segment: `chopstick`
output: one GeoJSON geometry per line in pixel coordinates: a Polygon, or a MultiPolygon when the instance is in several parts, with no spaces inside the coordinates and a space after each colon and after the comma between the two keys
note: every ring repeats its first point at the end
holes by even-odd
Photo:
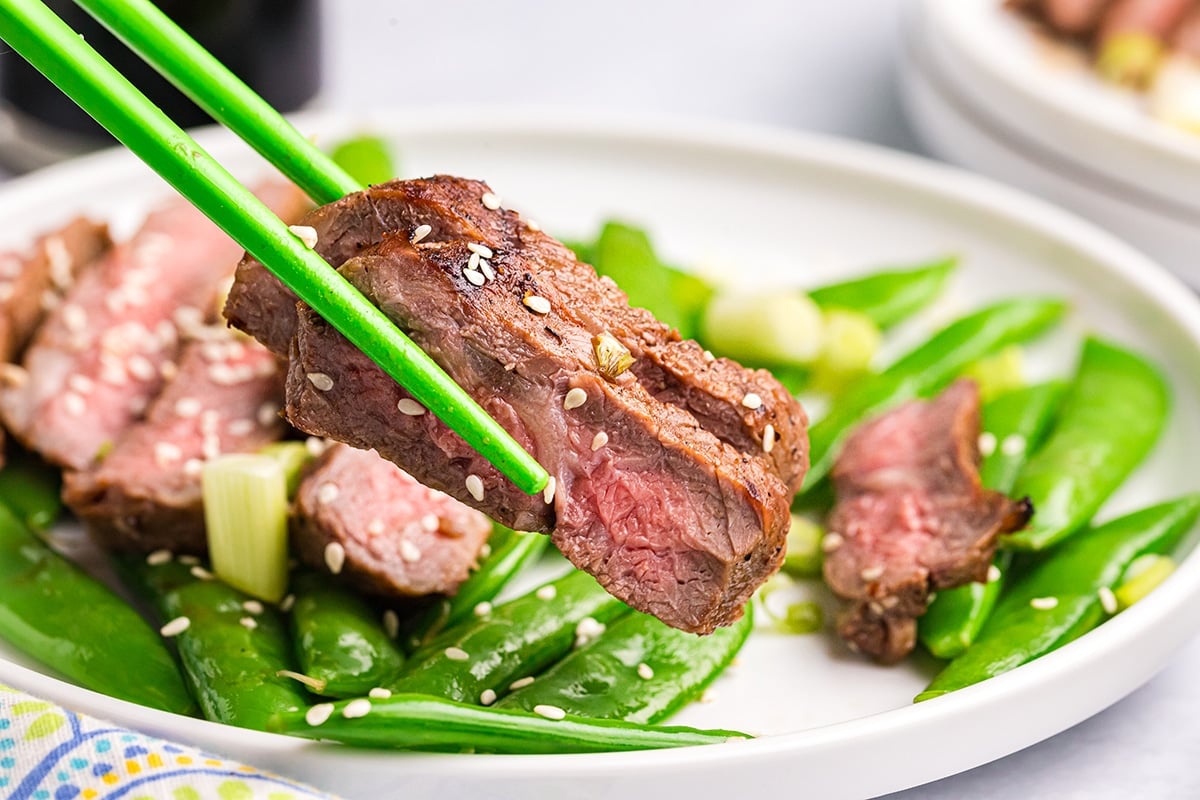
{"type": "MultiPolygon", "coordinates": [[[[547,472],[438,365],[316,253],[306,248],[286,225],[39,0],[0,0],[0,37],[267,268],[419,401],[527,494],[540,492],[550,480],[547,472]]],[[[341,197],[343,185],[324,187],[341,197]]]]}

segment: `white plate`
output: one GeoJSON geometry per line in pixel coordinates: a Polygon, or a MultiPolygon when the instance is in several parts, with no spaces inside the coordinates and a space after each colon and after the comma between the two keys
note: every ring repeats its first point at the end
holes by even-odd
{"type": "MultiPolygon", "coordinates": [[[[1069,298],[1075,309],[1062,331],[1033,349],[1037,375],[1067,374],[1082,333],[1095,329],[1154,356],[1169,373],[1177,396],[1170,428],[1152,459],[1109,505],[1107,515],[1196,488],[1191,458],[1200,446],[1200,307],[1189,292],[1153,264],[1102,232],[1035,200],[960,173],[867,147],[770,131],[646,120],[633,122],[477,111],[355,118],[306,117],[301,128],[327,141],[365,126],[393,138],[402,150],[406,175],[446,172],[486,178],[514,206],[565,236],[591,233],[600,219],[614,214],[646,224],[669,259],[763,284],[803,285],[879,265],[911,262],[954,251],[966,257],[949,298],[906,333],[911,338],[971,306],[1006,294],[1046,292],[1069,298]]],[[[1142,603],[1055,654],[984,684],[914,707],[909,702],[935,669],[920,656],[892,669],[873,666],[847,654],[830,637],[754,634],[737,665],[715,685],[716,701],[692,706],[677,717],[680,723],[738,728],[767,735],[750,742],[672,751],[576,756],[438,756],[365,752],[303,742],[150,711],[65,684],[0,647],[0,680],[116,722],[205,747],[357,799],[386,796],[397,787],[414,796],[514,798],[725,798],[753,788],[828,798],[870,796],[950,775],[1037,742],[1101,710],[1146,681],[1200,622],[1189,610],[1200,596],[1200,557],[1188,557],[1170,580],[1142,603]]],[[[132,223],[164,187],[125,153],[108,153],[17,181],[0,192],[1,243],[22,241],[75,211],[84,210],[132,223]]],[[[252,172],[257,162],[219,131],[204,137],[223,162],[252,172]]]]}
{"type": "Polygon", "coordinates": [[[913,5],[906,31],[905,72],[908,110],[931,148],[959,163],[1047,196],[1106,226],[1152,254],[1195,286],[1200,286],[1200,270],[1192,256],[1200,244],[1200,139],[1153,119],[1145,110],[1144,97],[1101,82],[1079,51],[1037,34],[1024,20],[1002,8],[1001,0],[925,0],[913,5]]]}

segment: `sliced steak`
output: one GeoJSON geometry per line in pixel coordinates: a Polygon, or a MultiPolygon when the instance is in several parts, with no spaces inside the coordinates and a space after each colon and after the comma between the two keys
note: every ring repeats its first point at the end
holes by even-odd
{"type": "Polygon", "coordinates": [[[292,528],[293,543],[300,560],[321,570],[333,571],[357,589],[382,596],[420,596],[437,593],[452,594],[467,577],[492,529],[487,517],[440,492],[427,487],[375,452],[338,444],[330,447],[303,479],[298,490],[292,528]]]}
{"type": "MultiPolygon", "coordinates": [[[[607,332],[622,344],[635,360],[630,372],[659,400],[685,409],[720,440],[767,463],[793,492],[798,489],[807,468],[807,418],[788,391],[766,371],[751,371],[727,359],[711,359],[696,342],[679,340],[678,333],[659,322],[646,310],[629,307],[626,297],[609,278],[598,279],[592,267],[578,262],[571,251],[521,220],[514,212],[487,209],[480,199],[491,191],[482,182],[439,176],[424,180],[393,181],[347,197],[314,211],[303,222],[318,231],[317,251],[335,267],[380,241],[388,231],[411,237],[421,225],[430,226],[420,243],[425,249],[463,240],[481,246],[489,267],[507,270],[511,290],[544,298],[555,308],[555,317],[596,337],[607,332]]],[[[241,263],[224,312],[233,325],[247,331],[281,355],[289,354],[299,319],[294,295],[249,257],[241,263]]]]}
{"type": "Polygon", "coordinates": [[[915,645],[916,619],[925,612],[932,591],[986,580],[998,535],[1023,528],[1033,512],[1027,500],[1016,501],[981,487],[978,471],[979,399],[975,383],[959,380],[932,401],[911,401],[860,426],[847,440],[832,473],[838,500],[829,518],[824,575],[832,591],[854,603],[839,619],[839,632],[851,646],[887,664],[903,658],[915,645]]]}
{"type": "MultiPolygon", "coordinates": [[[[655,398],[631,371],[604,377],[597,364],[592,331],[576,322],[565,293],[552,285],[559,274],[539,263],[546,248],[563,255],[568,272],[579,267],[553,242],[493,252],[491,277],[465,274],[479,243],[459,240],[411,244],[408,231],[387,237],[341,267],[346,278],[377,304],[548,469],[557,482],[551,505],[521,493],[431,415],[405,413],[406,394],[308,308],[301,307],[287,386],[289,419],[302,430],[375,449],[423,481],[483,510],[513,528],[553,532],[555,544],[572,562],[594,575],[614,596],[681,629],[703,633],[738,619],[749,596],[781,564],[792,493],[766,459],[741,452],[701,426],[690,412],[655,398]],[[523,302],[530,295],[560,298],[544,314],[523,302]]],[[[776,410],[802,422],[804,416],[790,396],[789,408],[776,410]]],[[[795,453],[803,450],[796,442],[780,439],[778,446],[795,453]]],[[[508,218],[506,212],[481,211],[508,218]]]]}
{"type": "Polygon", "coordinates": [[[283,377],[274,355],[255,342],[223,327],[206,329],[207,339],[187,342],[182,350],[177,373],[153,402],[144,421],[133,424],[97,466],[65,473],[64,501],[82,519],[91,535],[107,549],[122,551],[148,551],[165,547],[173,552],[203,554],[207,548],[201,493],[201,472],[204,461],[225,453],[254,451],[281,436],[285,426],[279,415],[283,400],[283,377]]]}
{"type": "MultiPolygon", "coordinates": [[[[139,418],[173,369],[179,341],[174,319],[198,319],[236,265],[241,249],[194,208],[179,199],[150,214],[133,239],[114,248],[94,269],[88,269],[38,331],[22,363],[30,380],[0,392],[0,413],[10,431],[27,446],[41,453],[47,460],[70,469],[86,469],[139,418]]],[[[295,216],[303,200],[292,186],[273,184],[258,193],[280,216],[295,216]]]]}

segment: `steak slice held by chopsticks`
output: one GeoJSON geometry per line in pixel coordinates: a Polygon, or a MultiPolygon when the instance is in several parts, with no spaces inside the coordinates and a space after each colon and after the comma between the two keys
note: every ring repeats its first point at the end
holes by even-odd
{"type": "Polygon", "coordinates": [[[824,573],[831,590],[853,603],[839,618],[838,632],[854,648],[884,663],[895,663],[912,650],[916,636],[916,619],[925,612],[932,592],[986,579],[998,536],[1024,527],[1033,512],[1027,500],[1016,501],[981,487],[978,471],[979,399],[975,383],[960,380],[931,401],[912,401],[863,424],[847,439],[832,473],[838,500],[829,518],[824,573]]]}
{"type": "Polygon", "coordinates": [[[429,488],[374,452],[334,443],[306,474],[298,489],[292,523],[292,539],[300,559],[318,570],[335,573],[361,591],[392,597],[412,597],[438,593],[452,594],[466,578],[493,527],[487,517],[438,491],[429,488]]]}
{"type": "MultiPolygon", "coordinates": [[[[744,602],[781,562],[791,497],[807,466],[806,419],[797,402],[770,377],[725,361],[709,361],[695,343],[685,342],[641,310],[630,309],[614,283],[600,279],[561,245],[523,223],[515,214],[485,205],[486,185],[450,177],[393,183],[338,201],[350,217],[384,217],[395,232],[349,239],[344,233],[316,247],[333,262],[364,245],[360,255],[343,263],[341,273],[380,307],[549,470],[556,483],[546,497],[527,497],[430,415],[308,308],[298,304],[288,381],[288,418],[302,430],[375,450],[432,487],[439,488],[516,529],[551,531],[559,550],[623,601],[687,631],[706,632],[740,618],[744,602]],[[622,371],[602,367],[596,351],[605,334],[646,366],[622,371]],[[741,403],[753,391],[763,403],[741,403]]],[[[257,334],[252,318],[238,313],[257,284],[246,283],[230,296],[231,320],[257,334]]],[[[279,331],[273,324],[262,331],[268,340],[279,331]]],[[[238,283],[248,277],[244,261],[238,283]]]]}

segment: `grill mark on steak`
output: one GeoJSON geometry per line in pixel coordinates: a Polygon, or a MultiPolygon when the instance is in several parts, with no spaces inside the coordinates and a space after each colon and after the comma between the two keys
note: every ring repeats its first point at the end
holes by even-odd
{"type": "Polygon", "coordinates": [[[118,551],[148,551],[163,548],[179,553],[203,554],[207,550],[201,488],[202,462],[223,453],[253,452],[282,436],[285,427],[278,413],[283,403],[282,375],[274,355],[257,343],[225,328],[206,329],[207,340],[187,342],[182,352],[177,373],[151,405],[146,419],[133,425],[99,464],[87,470],[69,471],[64,476],[64,501],[82,520],[92,537],[108,549],[118,551]]]}
{"type": "Polygon", "coordinates": [[[916,619],[926,611],[931,591],[956,587],[972,581],[985,581],[999,535],[1021,529],[1033,513],[1027,500],[1015,501],[981,486],[978,472],[979,398],[976,384],[963,380],[953,384],[932,401],[911,401],[861,425],[847,440],[831,473],[838,500],[828,520],[829,541],[839,543],[826,554],[823,575],[834,592],[853,603],[839,618],[838,632],[851,646],[883,663],[895,663],[913,649],[916,635],[916,619]]]}
{"type": "Polygon", "coordinates": [[[686,410],[656,400],[630,373],[610,382],[597,375],[591,334],[553,307],[544,317],[522,306],[513,292],[512,277],[524,274],[523,252],[496,253],[497,280],[474,288],[461,274],[470,252],[462,240],[433,247],[411,246],[406,235],[395,235],[342,265],[342,275],[374,301],[549,470],[558,482],[552,508],[514,488],[430,414],[409,418],[395,409],[404,392],[306,307],[299,306],[300,327],[288,378],[288,418],[304,431],[375,448],[423,481],[485,511],[512,528],[553,531],[554,542],[573,563],[590,572],[615,596],[684,630],[707,632],[738,619],[751,593],[781,563],[791,492],[762,458],[748,458],[703,429],[686,410]],[[480,476],[485,490],[482,500],[472,499],[464,484],[469,474],[480,476]],[[576,387],[589,396],[584,405],[565,411],[563,398],[576,387]],[[314,370],[331,376],[335,388],[323,392],[306,378],[314,370]],[[600,431],[609,437],[603,447],[591,447],[600,431]]]}
{"type": "MultiPolygon", "coordinates": [[[[577,261],[572,252],[542,232],[530,230],[516,213],[486,210],[478,199],[490,190],[483,182],[439,176],[422,180],[395,181],[375,186],[313,211],[303,222],[318,231],[317,251],[335,267],[378,242],[389,232],[409,235],[418,225],[429,224],[433,230],[418,247],[434,251],[453,239],[482,243],[494,251],[493,268],[512,270],[512,293],[521,301],[527,291],[549,299],[558,316],[596,336],[608,331],[637,358],[630,372],[659,400],[685,409],[719,439],[768,463],[792,492],[798,490],[808,465],[806,416],[789,392],[765,370],[751,371],[728,359],[708,360],[698,343],[683,340],[644,309],[630,308],[626,297],[610,279],[597,277],[592,267],[577,261]],[[777,441],[769,454],[762,451],[766,425],[773,426],[777,441]],[[763,399],[760,408],[748,409],[740,403],[751,392],[763,399]]],[[[251,258],[242,261],[224,312],[231,323],[255,336],[280,355],[288,355],[298,322],[295,296],[251,258]]]]}
{"type": "MultiPolygon", "coordinates": [[[[0,411],[8,428],[23,443],[57,465],[76,470],[87,468],[144,414],[151,400],[158,394],[178,352],[177,312],[188,307],[199,318],[235,266],[242,249],[186,201],[176,200],[151,213],[133,239],[112,249],[95,267],[86,271],[37,331],[22,363],[30,380],[0,392],[0,411]]],[[[272,184],[258,191],[260,196],[281,218],[294,217],[303,200],[291,185],[272,184]]]]}
{"type": "Polygon", "coordinates": [[[388,597],[412,597],[438,593],[453,594],[468,575],[491,531],[491,523],[483,514],[438,491],[429,488],[374,452],[337,444],[330,447],[304,477],[298,490],[292,524],[292,540],[301,561],[327,573],[326,549],[332,542],[341,545],[346,558],[337,578],[359,590],[388,597]],[[335,501],[322,500],[327,486],[337,487],[335,501]]]}

